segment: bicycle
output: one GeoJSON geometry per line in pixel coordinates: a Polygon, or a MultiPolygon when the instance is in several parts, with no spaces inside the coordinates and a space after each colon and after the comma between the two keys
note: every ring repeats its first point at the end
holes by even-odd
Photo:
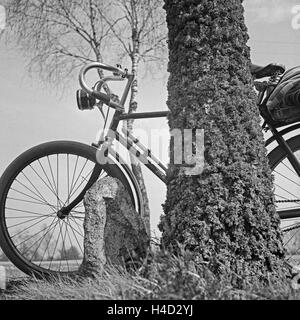
{"type": "MultiPolygon", "coordinates": [[[[82,89],[77,91],[77,103],[80,110],[99,108],[105,121],[102,133],[97,142],[90,145],[72,141],[54,141],[41,144],[24,152],[9,165],[0,179],[0,244],[4,252],[14,265],[27,274],[41,276],[76,273],[83,259],[83,228],[84,212],[83,199],[86,192],[97,180],[107,175],[118,178],[127,190],[138,213],[143,214],[143,200],[138,183],[128,164],[122,159],[121,155],[112,148],[112,143],[116,140],[134,155],[165,184],[167,167],[146,147],[133,135],[124,129],[122,135],[117,129],[120,122],[125,120],[164,117],[168,116],[168,111],[127,114],[124,107],[134,76],[119,66],[115,67],[99,63],[91,63],[82,69],[79,76],[79,82],[82,89]],[[113,73],[99,81],[91,88],[86,84],[86,73],[92,69],[100,69],[113,73]],[[108,81],[123,81],[127,82],[120,101],[114,99],[108,85],[108,81]],[[115,135],[104,134],[111,109],[115,110],[107,127],[115,135]],[[108,163],[99,164],[99,156],[109,159],[108,163]],[[104,112],[104,104],[108,109],[104,112]]],[[[256,79],[269,77],[269,81],[264,82],[254,81],[259,94],[257,104],[265,121],[263,129],[268,128],[273,134],[266,142],[266,147],[276,141],[278,145],[270,151],[268,155],[271,168],[275,176],[275,194],[277,205],[277,211],[282,222],[282,229],[285,235],[284,240],[287,251],[287,260],[294,265],[299,265],[298,253],[300,249],[300,242],[293,243],[300,232],[300,224],[299,189],[294,192],[294,186],[299,187],[300,165],[297,154],[300,150],[300,134],[286,140],[284,136],[300,128],[300,123],[293,124],[278,131],[279,128],[287,123],[274,123],[266,111],[264,102],[270,88],[275,86],[284,70],[281,66],[272,64],[265,67],[256,66],[252,73],[256,79]]]]}

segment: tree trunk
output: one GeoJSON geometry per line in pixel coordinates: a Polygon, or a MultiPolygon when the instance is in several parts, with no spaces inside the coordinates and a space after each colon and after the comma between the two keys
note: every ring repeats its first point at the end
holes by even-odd
{"type": "Polygon", "coordinates": [[[178,166],[170,165],[168,175],[167,199],[164,205],[165,215],[161,218],[162,244],[166,247],[176,248],[177,241],[193,252],[197,261],[207,261],[212,271],[219,275],[233,271],[238,279],[242,279],[251,283],[267,280],[269,276],[279,279],[284,279],[286,270],[283,266],[284,253],[279,225],[280,221],[275,209],[273,191],[273,183],[264,145],[263,135],[260,126],[260,118],[250,72],[250,51],[246,44],[248,37],[244,22],[242,0],[165,0],[169,33],[169,68],[170,76],[168,84],[169,97],[168,106],[170,110],[169,123],[170,129],[205,129],[205,170],[198,176],[180,176],[178,166]]]}
{"type": "MultiPolygon", "coordinates": [[[[149,202],[146,188],[140,164],[134,156],[130,154],[130,158],[132,170],[139,184],[139,185],[143,199],[143,214],[142,218],[145,224],[146,230],[149,236],[151,236],[150,221],[150,213],[149,202]]],[[[138,68],[138,62],[139,56],[138,52],[139,50],[138,45],[138,41],[134,39],[133,43],[134,43],[133,53],[131,57],[132,63],[132,72],[135,76],[134,80],[131,87],[131,92],[128,113],[136,112],[137,108],[137,104],[138,82],[137,78],[138,68]]],[[[131,133],[133,129],[133,124],[134,120],[127,120],[127,130],[131,133]]]]}

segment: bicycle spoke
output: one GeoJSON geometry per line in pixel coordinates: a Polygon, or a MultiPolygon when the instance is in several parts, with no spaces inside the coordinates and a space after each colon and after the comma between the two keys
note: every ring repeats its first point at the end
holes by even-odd
{"type": "Polygon", "coordinates": [[[85,216],[85,212],[81,212],[72,210],[70,213],[70,216],[73,218],[77,219],[84,220],[85,216]]]}
{"type": "Polygon", "coordinates": [[[23,210],[14,208],[6,207],[4,207],[8,210],[10,210],[14,211],[27,213],[37,215],[44,217],[46,215],[38,213],[31,211],[23,210]]]}
{"type": "MultiPolygon", "coordinates": [[[[72,255],[70,258],[70,254],[69,256],[66,256],[66,259],[68,271],[70,271],[70,267],[68,262],[69,260],[73,260],[72,257],[72,255]]],[[[65,233],[64,238],[66,241],[66,235],[68,235],[69,237],[68,226],[67,224],[63,224],[65,225],[65,233]]],[[[71,250],[72,249],[72,244],[70,241],[70,248],[68,250],[71,250]]],[[[71,254],[73,253],[70,251],[69,251],[70,253],[71,254]]],[[[66,243],[67,245],[67,240],[66,243]]]]}
{"type": "MultiPolygon", "coordinates": [[[[68,236],[70,245],[72,248],[72,243],[69,232],[68,231],[68,236]]],[[[78,259],[76,259],[76,262],[78,266],[80,266],[78,262],[78,259]]],[[[66,225],[67,226],[68,226],[67,222],[66,225]]],[[[80,247],[80,246],[79,245],[79,247],[80,247]]]]}
{"type": "Polygon", "coordinates": [[[7,229],[10,229],[20,225],[30,223],[28,222],[34,221],[38,219],[41,219],[41,217],[35,217],[31,219],[24,222],[20,222],[17,224],[10,226],[7,227],[7,229]]]}
{"type": "MultiPolygon", "coordinates": [[[[42,232],[48,228],[49,227],[46,227],[44,228],[38,232],[32,235],[28,238],[24,240],[20,243],[18,245],[14,245],[16,246],[16,248],[20,246],[22,244],[28,241],[33,238],[38,234],[42,232]]],[[[23,232],[23,231],[19,233],[19,234],[23,232]]]]}
{"type": "Polygon", "coordinates": [[[274,172],[281,176],[287,180],[293,183],[297,186],[300,186],[300,184],[296,182],[282,174],[275,170],[274,172]]]}
{"type": "Polygon", "coordinates": [[[84,254],[82,247],[79,243],[78,239],[75,233],[74,234],[74,229],[72,228],[70,224],[69,217],[67,217],[67,221],[63,221],[68,224],[74,236],[78,246],[82,253],[83,256],[84,254]]]}
{"type": "MultiPolygon", "coordinates": [[[[50,270],[51,268],[51,267],[54,257],[57,245],[58,240],[57,238],[55,245],[55,246],[51,255],[51,259],[49,267],[50,270]]],[[[54,232],[56,228],[59,223],[59,220],[56,221],[58,222],[56,222],[54,232]]]]}
{"type": "Polygon", "coordinates": [[[83,221],[84,219],[84,217],[81,217],[72,215],[72,218],[83,221]]]}
{"type": "Polygon", "coordinates": [[[53,172],[52,167],[50,163],[49,156],[47,156],[47,160],[51,175],[54,185],[56,192],[57,194],[57,187],[55,181],[53,172]]]}
{"type": "Polygon", "coordinates": [[[6,217],[6,219],[23,219],[34,218],[37,216],[25,216],[27,217],[22,216],[18,216],[16,217],[6,217]]]}
{"type": "MultiPolygon", "coordinates": [[[[39,266],[41,266],[41,264],[44,259],[44,257],[47,251],[48,251],[48,256],[50,256],[50,252],[48,248],[49,248],[49,244],[51,243],[51,240],[53,236],[55,230],[55,226],[56,226],[58,222],[56,219],[56,222],[53,228],[52,229],[52,233],[49,239],[43,255],[41,260],[39,266]]],[[[55,221],[55,218],[54,218],[51,224],[55,221]]],[[[50,227],[49,228],[52,226],[50,224],[50,227]]],[[[51,230],[47,231],[49,232],[51,230]]]]}
{"type": "MultiPolygon", "coordinates": [[[[57,246],[59,238],[59,236],[56,241],[54,249],[52,255],[49,267],[50,270],[53,261],[57,246]]],[[[60,223],[60,221],[58,218],[55,228],[58,226],[56,225],[60,223]]]]}
{"type": "Polygon", "coordinates": [[[19,199],[20,198],[7,197],[8,200],[12,200],[22,202],[33,204],[41,205],[45,205],[49,206],[49,204],[44,203],[40,202],[36,202],[27,200],[19,199]]]}
{"type": "Polygon", "coordinates": [[[51,231],[51,226],[55,220],[55,219],[54,217],[49,227],[46,228],[50,229],[45,233],[37,240],[29,247],[29,249],[28,247],[26,252],[23,252],[23,254],[27,253],[36,243],[40,241],[40,243],[32,255],[31,259],[28,261],[32,261],[32,260],[37,252],[39,248],[40,247],[43,240],[45,238],[49,231],[51,231]]]}
{"type": "Polygon", "coordinates": [[[67,193],[68,195],[66,204],[69,204],[69,196],[70,192],[69,177],[69,154],[67,154],[67,193]]]}
{"type": "MultiPolygon", "coordinates": [[[[64,244],[62,232],[61,221],[59,221],[59,233],[58,240],[61,235],[62,241],[62,247],[60,255],[59,270],[60,272],[61,262],[63,258],[63,251],[65,251],[65,249],[64,244]]],[[[66,252],[65,252],[65,256],[66,256],[66,252]]]]}
{"type": "Polygon", "coordinates": [[[57,168],[56,166],[57,170],[56,172],[57,176],[57,210],[59,210],[60,203],[59,196],[59,184],[58,180],[59,174],[59,168],[58,170],[59,166],[59,162],[58,153],[56,156],[58,157],[56,157],[57,159],[57,168]]]}
{"type": "Polygon", "coordinates": [[[70,217],[70,221],[71,220],[74,222],[78,229],[76,230],[80,230],[78,232],[82,237],[83,239],[84,237],[84,236],[81,232],[82,227],[81,226],[72,216],[68,216],[70,217]]]}
{"type": "Polygon", "coordinates": [[[70,190],[70,194],[71,194],[69,198],[71,198],[71,196],[73,195],[72,191],[73,193],[73,188],[75,188],[76,184],[77,184],[78,180],[80,177],[82,173],[85,168],[88,161],[88,159],[86,159],[86,160],[83,167],[82,168],[76,180],[72,189],[70,190]]]}
{"type": "Polygon", "coordinates": [[[67,264],[68,272],[69,270],[68,258],[67,253],[65,247],[65,241],[67,229],[67,225],[65,224],[62,225],[62,230],[64,225],[65,227],[65,231],[63,239],[63,246],[65,253],[65,259],[67,264]]]}
{"type": "Polygon", "coordinates": [[[38,162],[48,182],[51,187],[51,189],[52,189],[55,194],[56,192],[56,188],[54,184],[54,188],[52,184],[52,183],[49,178],[42,164],[41,163],[40,159],[38,159],[38,162]]]}
{"type": "MultiPolygon", "coordinates": [[[[76,232],[83,240],[84,237],[79,231],[72,226],[71,225],[70,223],[69,225],[70,229],[74,232],[76,232]]],[[[75,225],[76,223],[76,221],[72,219],[72,220],[74,223],[75,225]]],[[[71,218],[72,217],[68,216],[70,219],[68,220],[71,220],[71,218]]],[[[65,223],[66,223],[66,221],[62,221],[65,223]]]]}
{"type": "Polygon", "coordinates": [[[47,203],[49,202],[41,195],[41,194],[38,189],[34,186],[30,180],[25,174],[23,171],[21,172],[25,177],[26,179],[38,194],[41,198],[41,199],[47,203]]]}
{"type": "MultiPolygon", "coordinates": [[[[37,199],[29,195],[27,195],[27,194],[13,188],[10,189],[16,192],[26,196],[31,199],[38,201],[42,201],[39,199],[37,199]]],[[[43,201],[43,202],[40,203],[43,204],[53,207],[55,206],[53,206],[49,203],[43,201]]]]}
{"type": "Polygon", "coordinates": [[[287,245],[294,239],[297,232],[294,232],[291,237],[288,237],[290,238],[286,241],[284,243],[285,247],[287,245]]]}
{"type": "MultiPolygon", "coordinates": [[[[42,197],[41,197],[30,189],[17,179],[14,180],[17,182],[29,191],[39,198],[39,200],[47,204],[49,204],[49,202],[42,197]]],[[[10,189],[14,190],[13,188],[10,189]]]]}
{"type": "Polygon", "coordinates": [[[77,168],[79,157],[77,156],[75,165],[73,173],[72,178],[70,189],[70,193],[72,191],[74,179],[75,177],[75,175],[77,168]]]}
{"type": "Polygon", "coordinates": [[[24,229],[20,232],[16,234],[15,234],[12,236],[10,236],[11,239],[15,237],[17,235],[19,235],[23,233],[33,227],[49,218],[52,214],[48,216],[47,216],[41,220],[42,221],[37,222],[31,226],[26,228],[27,229],[24,229]]]}
{"type": "MultiPolygon", "coordinates": [[[[275,195],[276,209],[280,216],[280,211],[300,210],[300,178],[291,164],[285,151],[279,147],[276,148],[268,155],[274,155],[274,158],[269,156],[272,172],[274,176],[275,195]]],[[[286,260],[293,266],[299,265],[300,259],[300,217],[296,217],[291,219],[281,219],[281,228],[283,235],[283,244],[286,251],[286,260]]],[[[291,148],[296,158],[299,159],[300,144],[298,144],[294,150],[295,145],[291,148]]],[[[295,140],[291,143],[294,144],[295,140]]]]}
{"type": "Polygon", "coordinates": [[[70,212],[74,212],[80,214],[85,215],[85,212],[73,210],[70,212]]]}
{"type": "MultiPolygon", "coordinates": [[[[295,175],[297,176],[297,174],[294,169],[294,168],[290,166],[292,165],[287,165],[284,160],[282,163],[283,167],[284,166],[291,172],[295,175]]],[[[287,159],[286,160],[290,163],[287,159]]]]}
{"type": "Polygon", "coordinates": [[[290,200],[288,198],[281,195],[275,193],[275,197],[281,197],[279,198],[286,200],[290,200]]]}
{"type": "Polygon", "coordinates": [[[275,184],[275,186],[286,192],[292,196],[292,197],[297,199],[297,195],[294,194],[282,187],[282,186],[275,184]]]}
{"type": "Polygon", "coordinates": [[[82,207],[83,209],[84,207],[84,206],[82,202],[81,202],[75,206],[74,209],[82,207]]]}
{"type": "Polygon", "coordinates": [[[291,254],[290,255],[289,257],[286,257],[286,260],[290,262],[291,261],[293,261],[299,265],[299,260],[298,263],[295,257],[298,255],[299,251],[299,248],[297,249],[291,254]]]}
{"type": "Polygon", "coordinates": [[[88,182],[88,181],[87,177],[91,174],[94,169],[93,169],[86,175],[87,176],[83,178],[81,183],[80,184],[73,192],[70,196],[70,197],[74,195],[79,188],[81,187],[84,182],[88,182]]]}
{"type": "Polygon", "coordinates": [[[45,179],[42,179],[38,173],[33,169],[31,165],[30,166],[31,168],[41,180],[45,185],[51,192],[55,197],[59,197],[58,196],[55,192],[55,190],[54,192],[50,186],[49,188],[49,185],[43,180],[45,179]]]}

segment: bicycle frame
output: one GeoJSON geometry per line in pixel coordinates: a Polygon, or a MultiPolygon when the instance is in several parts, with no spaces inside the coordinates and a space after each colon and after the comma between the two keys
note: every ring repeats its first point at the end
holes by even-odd
{"type": "MultiPolygon", "coordinates": [[[[146,147],[132,134],[128,130],[124,129],[123,130],[125,137],[120,134],[117,130],[120,121],[139,119],[146,119],[163,117],[167,117],[169,112],[167,111],[136,113],[129,114],[122,111],[116,111],[110,124],[109,128],[115,135],[108,138],[111,138],[110,143],[102,145],[104,141],[100,141],[94,146],[104,148],[100,152],[104,153],[111,145],[114,139],[115,139],[125,147],[130,153],[134,155],[160,179],[165,183],[166,181],[166,175],[167,169],[158,158],[153,155],[150,149],[146,147]],[[142,150],[142,154],[138,149],[138,148],[142,150]]],[[[300,128],[300,124],[296,124],[281,131],[279,131],[265,118],[264,118],[273,135],[266,142],[266,146],[276,140],[279,146],[280,146],[286,151],[288,158],[297,174],[300,176],[300,164],[299,162],[286,142],[283,138],[283,135],[299,128],[300,128]]],[[[124,106],[132,83],[135,77],[131,76],[129,78],[120,103],[121,108],[125,110],[124,106]]],[[[260,92],[257,104],[261,106],[262,100],[263,102],[264,92],[260,92]]]]}
{"type": "MultiPolygon", "coordinates": [[[[163,182],[166,183],[167,167],[156,157],[152,154],[151,150],[147,148],[135,137],[127,130],[123,128],[123,131],[126,137],[120,134],[117,130],[120,121],[135,119],[141,119],[163,117],[167,117],[168,111],[137,113],[131,114],[125,113],[124,105],[125,105],[131,85],[134,80],[134,75],[127,75],[128,80],[119,104],[114,103],[113,107],[116,110],[109,126],[109,132],[115,134],[104,137],[92,145],[97,148],[102,157],[108,149],[110,153],[117,160],[121,159],[119,154],[111,148],[112,143],[115,139],[121,143],[128,151],[136,156],[147,168],[163,182]]],[[[60,209],[59,216],[62,217],[66,216],[83,198],[86,192],[97,180],[101,172],[100,166],[95,166],[94,170],[89,180],[84,188],[78,196],[68,205],[60,209]]],[[[126,171],[130,170],[126,165],[125,167],[126,171]]]]}
{"type": "MultiPolygon", "coordinates": [[[[124,136],[117,131],[120,121],[138,119],[145,119],[163,117],[167,117],[169,112],[165,111],[138,113],[129,114],[125,112],[124,106],[128,96],[131,85],[134,80],[134,76],[127,74],[128,81],[119,104],[114,103],[115,112],[109,126],[109,134],[102,140],[97,141],[93,146],[97,147],[102,158],[108,150],[117,160],[121,158],[119,154],[112,149],[112,143],[115,139],[148,168],[152,173],[165,183],[167,182],[167,167],[156,157],[152,154],[151,150],[146,147],[131,133],[127,129],[123,129],[124,136]]],[[[264,116],[262,111],[261,113],[273,135],[273,136],[266,141],[266,146],[275,141],[276,140],[279,146],[285,151],[290,162],[296,172],[300,177],[300,163],[293,153],[286,141],[284,140],[283,135],[299,128],[300,128],[300,124],[297,124],[283,130],[279,131],[276,128],[268,118],[264,116]]],[[[64,210],[69,211],[81,200],[87,190],[98,178],[97,174],[93,174],[81,194],[68,206],[64,210]]],[[[289,218],[300,217],[300,213],[298,209],[292,210],[283,210],[278,213],[281,218],[289,218]]],[[[261,108],[265,91],[263,92],[259,92],[257,104],[261,108]]]]}
{"type": "MultiPolygon", "coordinates": [[[[121,120],[145,119],[163,117],[168,117],[168,111],[149,112],[129,114],[128,113],[116,111],[111,123],[110,128],[115,134],[115,139],[122,145],[132,154],[136,156],[147,168],[161,180],[166,184],[166,179],[167,167],[164,166],[159,159],[152,154],[151,150],[146,147],[132,134],[125,129],[123,129],[124,137],[116,130],[121,120]],[[142,150],[142,154],[139,150],[138,149],[142,150]]],[[[264,118],[268,127],[272,133],[272,137],[267,140],[265,144],[267,146],[276,140],[278,144],[286,153],[287,157],[298,176],[300,177],[300,164],[298,160],[283,137],[286,134],[300,128],[300,124],[299,123],[279,131],[272,124],[268,119],[264,118]]],[[[279,211],[280,218],[283,219],[299,217],[300,213],[298,209],[283,210],[279,211]]],[[[262,100],[264,95],[260,95],[260,103],[262,100]]],[[[97,145],[101,148],[102,141],[97,145]]],[[[103,152],[107,148],[107,144],[102,151],[103,152]]],[[[126,96],[122,101],[126,102],[126,96]]],[[[118,154],[116,154],[117,158],[118,154]]]]}
{"type": "Polygon", "coordinates": [[[136,137],[126,129],[122,130],[124,135],[120,134],[115,128],[118,127],[119,122],[123,120],[138,119],[145,119],[163,117],[167,117],[168,113],[167,111],[163,111],[159,112],[151,112],[130,114],[124,113],[119,114],[116,112],[111,123],[109,128],[112,135],[107,136],[106,140],[110,142],[99,141],[95,146],[99,148],[99,152],[103,155],[107,150],[111,153],[118,159],[120,158],[119,154],[112,149],[111,145],[115,138],[121,145],[122,145],[141,162],[155,175],[162,181],[166,183],[167,168],[156,156],[152,154],[151,150],[142,144],[137,137],[136,137]]]}
{"type": "MultiPolygon", "coordinates": [[[[258,90],[259,92],[257,101],[257,105],[259,108],[261,116],[263,117],[267,125],[268,129],[270,129],[273,135],[271,138],[266,141],[266,147],[271,143],[276,140],[279,146],[285,151],[290,162],[293,168],[300,178],[300,164],[298,160],[283,137],[283,135],[297,129],[299,124],[294,125],[285,129],[281,131],[278,131],[273,123],[272,117],[270,115],[267,107],[266,102],[271,93],[275,88],[280,79],[277,74],[276,74],[271,77],[269,82],[264,82],[258,90]],[[269,89],[271,86],[271,90],[269,89]]],[[[262,84],[258,81],[258,88],[262,84]]]]}

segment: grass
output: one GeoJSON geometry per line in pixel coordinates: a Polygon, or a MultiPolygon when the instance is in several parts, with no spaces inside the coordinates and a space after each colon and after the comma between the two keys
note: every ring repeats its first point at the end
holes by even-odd
{"type": "Polygon", "coordinates": [[[38,279],[30,277],[16,280],[10,280],[7,286],[7,290],[0,294],[0,300],[86,300],[125,300],[132,299],[143,296],[145,293],[149,293],[146,284],[146,279],[143,279],[136,274],[134,275],[124,270],[109,266],[98,279],[75,277],[56,277],[45,279],[38,279]]]}
{"type": "Polygon", "coordinates": [[[101,275],[95,279],[78,277],[74,278],[65,277],[46,279],[36,279],[31,277],[12,279],[8,282],[7,290],[0,292],[0,300],[149,300],[163,300],[167,299],[186,300],[194,299],[199,300],[300,300],[300,290],[293,289],[289,280],[285,285],[276,288],[270,282],[268,286],[252,287],[242,290],[231,285],[230,277],[221,281],[216,278],[204,265],[196,267],[188,256],[177,257],[168,255],[156,255],[151,262],[134,271],[130,271],[112,266],[108,266],[101,275]]]}

